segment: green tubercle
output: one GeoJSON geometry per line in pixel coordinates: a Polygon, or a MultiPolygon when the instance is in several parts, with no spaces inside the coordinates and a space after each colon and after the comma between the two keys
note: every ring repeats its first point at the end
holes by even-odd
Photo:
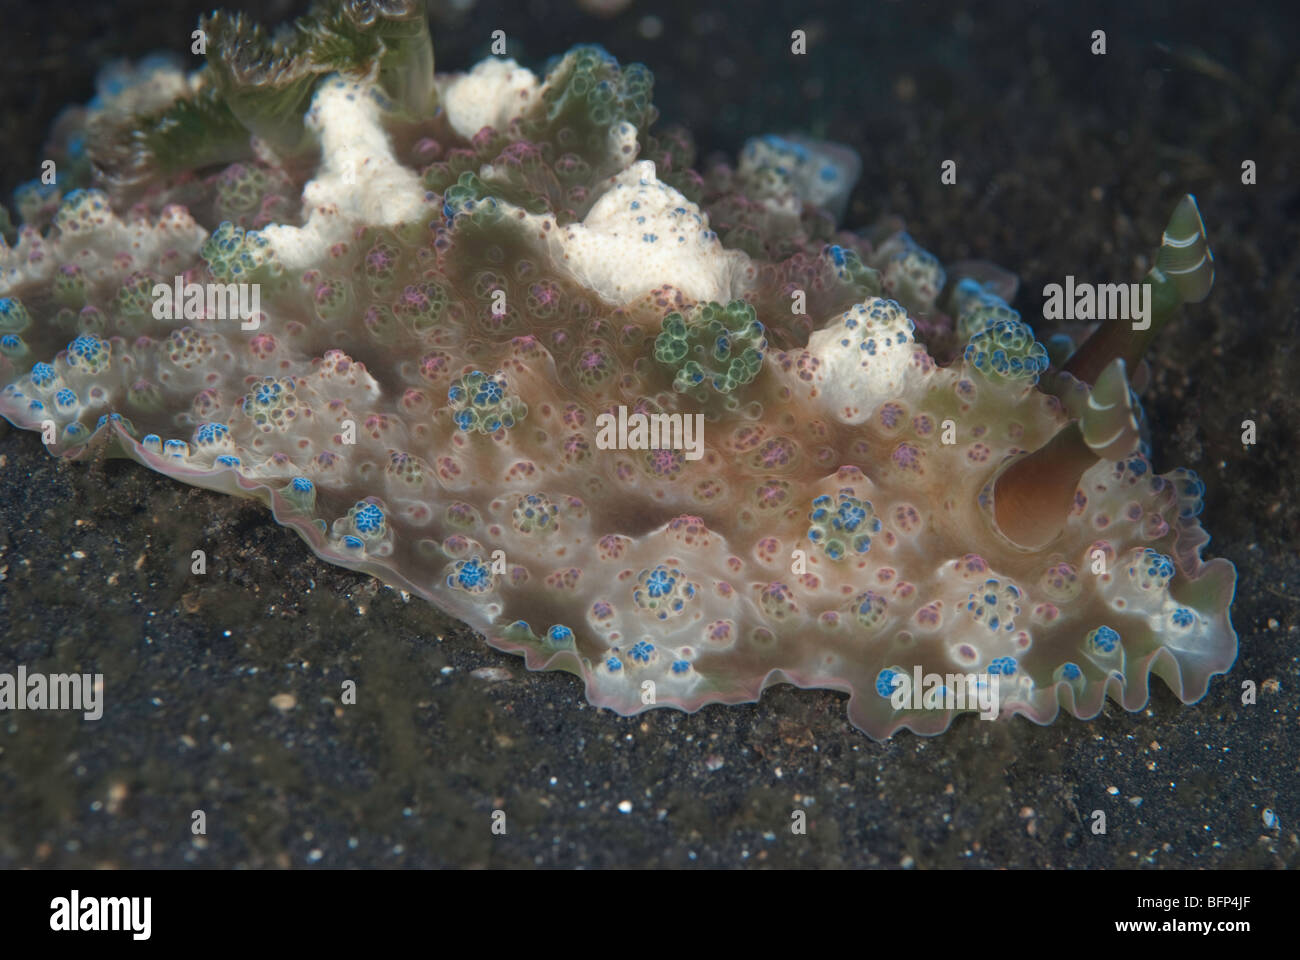
{"type": "Polygon", "coordinates": [[[655,340],[654,355],[660,363],[676,369],[672,386],[676,391],[704,399],[711,394],[728,394],[754,379],[762,367],[762,358],[767,345],[762,324],[758,321],[753,307],[744,300],[733,300],[725,306],[711,302],[696,305],[685,314],[674,312],[664,318],[661,332],[655,340]]]}
{"type": "Polygon", "coordinates": [[[246,232],[228,221],[219,225],[203,246],[200,253],[214,277],[222,281],[237,282],[261,282],[278,278],[282,275],[283,269],[269,243],[261,233],[254,231],[246,232]]]}
{"type": "Polygon", "coordinates": [[[621,68],[616,59],[598,46],[585,45],[573,48],[548,72],[542,95],[546,115],[525,125],[523,135],[533,141],[549,141],[569,145],[571,153],[592,168],[600,167],[609,156],[610,132],[625,122],[634,125],[639,133],[654,123],[657,113],[652,104],[653,76],[645,65],[633,63],[621,68]]]}
{"type": "Polygon", "coordinates": [[[16,297],[1,297],[0,302],[0,334],[9,333],[20,333],[28,328],[31,321],[30,314],[20,299],[16,297]]]}
{"type": "Polygon", "coordinates": [[[1002,319],[975,333],[971,338],[965,350],[964,361],[989,380],[997,382],[1022,381],[1028,384],[1036,383],[1040,374],[1048,368],[1048,355],[1044,346],[1036,341],[1033,329],[1019,320],[1002,319]]]}

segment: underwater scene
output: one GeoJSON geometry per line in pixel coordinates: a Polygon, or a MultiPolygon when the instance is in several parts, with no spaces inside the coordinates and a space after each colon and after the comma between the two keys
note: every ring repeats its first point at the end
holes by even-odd
{"type": "MultiPolygon", "coordinates": [[[[657,2],[653,0],[340,0],[151,4],[131,1],[6,10],[0,152],[0,867],[21,868],[476,868],[1287,869],[1300,862],[1300,583],[1297,443],[1300,91],[1296,9],[1281,3],[657,2]]],[[[75,891],[48,919],[53,931],[111,929],[75,891]]],[[[1103,920],[1144,917],[1125,896],[1103,920]]]]}

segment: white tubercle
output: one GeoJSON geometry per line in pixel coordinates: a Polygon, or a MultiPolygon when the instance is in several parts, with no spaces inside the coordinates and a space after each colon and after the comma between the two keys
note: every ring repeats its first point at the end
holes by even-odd
{"type": "Polygon", "coordinates": [[[873,297],[853,307],[823,329],[813,332],[807,350],[821,362],[814,375],[814,382],[820,387],[822,402],[829,413],[844,423],[859,424],[869,418],[880,403],[908,395],[907,377],[915,347],[912,324],[903,308],[896,302],[873,297]]]}
{"type": "Polygon", "coordinates": [[[667,283],[693,299],[725,302],[742,294],[755,277],[755,268],[744,252],[725,249],[709,226],[708,217],[674,188],[658,180],[653,161],[639,161],[607,181],[609,185],[583,221],[548,232],[553,262],[576,282],[594,290],[611,303],[626,304],[667,283]]]}
{"type": "Polygon", "coordinates": [[[425,190],[417,174],[398,163],[380,119],[382,108],[371,86],[332,78],[317,90],[305,122],[320,140],[322,161],[316,177],[305,185],[302,196],[306,221],[303,227],[272,224],[263,231],[284,267],[292,271],[318,266],[333,244],[350,240],[357,225],[390,226],[419,219],[425,213],[425,190]]]}
{"type": "Polygon", "coordinates": [[[462,137],[471,138],[485,126],[502,131],[536,102],[539,80],[529,69],[520,66],[512,59],[485,59],[474,66],[468,73],[437,78],[440,102],[453,129],[462,137]]]}

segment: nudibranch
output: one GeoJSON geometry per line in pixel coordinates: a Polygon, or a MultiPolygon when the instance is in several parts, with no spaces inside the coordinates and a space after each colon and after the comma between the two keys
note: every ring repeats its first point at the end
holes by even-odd
{"type": "Polygon", "coordinates": [[[1104,321],[1077,350],[1042,344],[1013,307],[1015,278],[986,264],[943,265],[894,224],[855,234],[836,226],[859,167],[848,148],[794,137],[756,137],[732,166],[695,173],[693,145],[682,131],[656,132],[650,72],[589,46],[574,48],[538,75],[508,59],[489,59],[462,75],[437,74],[422,1],[330,0],[275,38],[242,16],[207,17],[208,66],[189,76],[163,58],[106,70],[95,102],[63,115],[47,148],[59,180],[18,190],[19,223],[0,248],[0,413],[62,457],[119,454],[186,483],[263,501],[321,557],[424,597],[536,668],[578,674],[592,703],[623,713],[755,700],[773,682],[846,691],[851,722],[877,739],[903,728],[934,735],[974,702],[896,696],[913,676],[967,677],[1001,715],[1095,717],[1108,694],[1130,711],[1145,705],[1153,671],[1185,702],[1197,701],[1237,654],[1229,613],[1236,573],[1225,559],[1203,561],[1202,484],[1192,471],[1154,472],[1132,378],[1155,332],[1211,289],[1213,262],[1194,199],[1179,201],[1149,274],[1150,322],[1104,321]]]}

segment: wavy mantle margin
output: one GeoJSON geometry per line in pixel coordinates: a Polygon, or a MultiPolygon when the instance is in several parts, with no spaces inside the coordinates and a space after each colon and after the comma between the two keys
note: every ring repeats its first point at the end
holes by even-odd
{"type": "MultiPolygon", "coordinates": [[[[902,729],[927,738],[945,733],[959,714],[975,711],[939,710],[910,711],[895,717],[886,700],[844,681],[777,667],[755,682],[743,683],[728,691],[709,689],[692,698],[662,698],[629,710],[611,697],[602,696],[594,679],[591,661],[572,650],[559,650],[546,657],[529,645],[507,639],[491,625],[474,626],[482,608],[451,593],[437,594],[409,580],[383,562],[356,558],[331,550],[325,535],[274,487],[240,475],[232,466],[203,472],[176,468],[175,461],[146,449],[112,416],[82,444],[72,449],[47,448],[52,456],[72,461],[81,460],[100,448],[108,455],[131,460],[172,479],[211,491],[257,500],[268,506],[277,524],[296,531],[318,558],[332,565],[368,574],[384,583],[418,597],[480,632],[491,647],[523,658],[530,672],[565,671],[583,679],[585,696],[592,705],[629,717],[662,706],[693,714],[707,706],[757,703],[767,688],[784,683],[803,690],[825,689],[848,694],[847,718],[874,741],[885,741],[902,729]]],[[[1187,562],[1188,580],[1182,591],[1213,591],[1215,605],[1224,610],[1220,627],[1231,639],[1231,655],[1206,664],[1206,669],[1187,678],[1171,651],[1163,645],[1139,660],[1132,685],[1113,675],[1102,684],[1090,683],[1082,700],[1066,680],[1036,689],[1031,700],[1003,700],[998,718],[1022,716],[1043,727],[1054,723],[1063,708],[1082,722],[1096,718],[1108,697],[1129,712],[1144,710],[1150,698],[1150,674],[1160,677],[1184,704],[1195,704],[1205,696],[1212,678],[1229,672],[1238,657],[1239,641],[1229,616],[1236,585],[1235,565],[1220,557],[1204,562],[1199,555],[1209,536],[1195,518],[1187,518],[1179,532],[1180,557],[1187,562]]],[[[0,415],[19,429],[40,431],[39,422],[23,416],[0,398],[0,415]]]]}

